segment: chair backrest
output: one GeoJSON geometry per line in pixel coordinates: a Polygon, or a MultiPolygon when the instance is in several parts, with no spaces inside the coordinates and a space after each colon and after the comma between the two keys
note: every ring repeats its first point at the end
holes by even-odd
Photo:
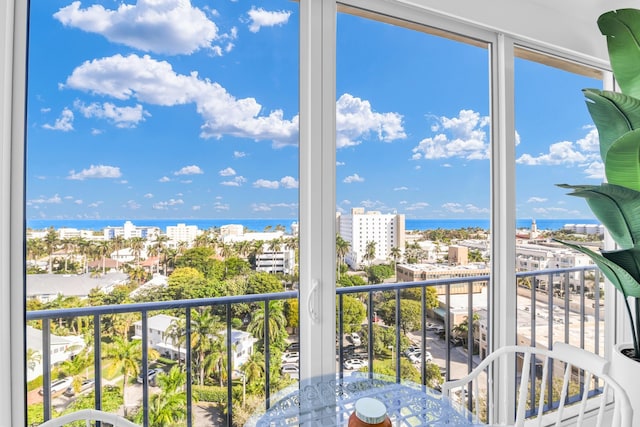
{"type": "Polygon", "coordinates": [[[70,413],[50,420],[40,425],[40,427],[61,427],[75,421],[86,421],[86,426],[89,427],[95,425],[91,423],[98,420],[102,423],[107,423],[115,427],[141,427],[115,414],[92,409],[86,409],[70,413]]]}
{"type": "Polygon", "coordinates": [[[535,426],[562,425],[562,421],[573,420],[572,425],[582,426],[587,418],[597,427],[609,426],[632,427],[632,409],[626,392],[608,375],[609,363],[606,359],[582,349],[557,341],[551,350],[522,346],[506,346],[490,354],[469,374],[462,379],[445,382],[442,386],[442,393],[453,400],[464,404],[480,419],[492,425],[500,425],[493,418],[493,398],[495,389],[493,372],[505,372],[506,378],[513,379],[515,395],[510,398],[515,410],[515,426],[535,426]]]}

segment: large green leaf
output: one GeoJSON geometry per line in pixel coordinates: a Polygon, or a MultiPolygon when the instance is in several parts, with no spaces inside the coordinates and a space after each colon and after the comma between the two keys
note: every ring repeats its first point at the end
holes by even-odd
{"type": "Polygon", "coordinates": [[[573,190],[569,195],[585,198],[594,214],[609,231],[612,237],[621,248],[628,249],[640,244],[640,192],[628,188],[606,183],[597,186],[583,185],[574,186],[563,184],[557,186],[573,190]]]}
{"type": "Polygon", "coordinates": [[[600,149],[602,159],[606,159],[606,154],[613,142],[626,133],[635,129],[640,129],[640,99],[635,98],[618,92],[606,91],[590,88],[582,90],[586,98],[586,103],[591,116],[598,130],[599,135],[600,149]]]}
{"type": "Polygon", "coordinates": [[[606,252],[602,255],[591,250],[592,249],[555,239],[554,240],[589,256],[616,288],[623,294],[625,298],[629,297],[640,298],[640,272],[638,264],[640,257],[640,248],[627,249],[622,251],[616,251],[606,252]]]}
{"type": "Polygon", "coordinates": [[[623,92],[634,97],[640,97],[640,62],[640,10],[634,9],[619,9],[602,14],[599,18],[597,23],[602,34],[606,36],[610,61],[615,77],[623,92]]]}
{"type": "Polygon", "coordinates": [[[640,128],[627,133],[615,141],[610,147],[603,159],[605,166],[605,173],[607,178],[607,182],[640,191],[640,128]]]}

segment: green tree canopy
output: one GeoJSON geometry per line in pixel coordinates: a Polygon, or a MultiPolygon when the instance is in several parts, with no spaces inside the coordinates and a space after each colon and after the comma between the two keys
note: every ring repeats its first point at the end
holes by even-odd
{"type": "MultiPolygon", "coordinates": [[[[362,328],[362,324],[366,316],[366,310],[364,304],[358,299],[348,295],[343,295],[343,327],[345,332],[350,333],[348,332],[360,331],[362,328]]],[[[336,304],[338,307],[338,298],[336,304]]],[[[338,319],[336,316],[336,322],[338,319]]]]}
{"type": "Polygon", "coordinates": [[[217,264],[221,262],[214,259],[215,253],[213,249],[209,247],[195,247],[185,251],[183,255],[177,258],[175,262],[175,267],[191,267],[201,272],[205,277],[221,279],[222,276],[216,277],[221,273],[220,266],[216,270],[217,264]]]}
{"type": "Polygon", "coordinates": [[[181,267],[175,269],[168,279],[168,286],[167,290],[172,300],[173,299],[187,299],[194,298],[197,294],[199,289],[204,288],[207,282],[203,273],[194,267],[181,267]]]}
{"type": "Polygon", "coordinates": [[[390,266],[385,264],[379,265],[373,265],[367,268],[366,270],[369,283],[375,284],[382,283],[386,279],[394,276],[395,272],[394,268],[390,266]]]}
{"type": "Polygon", "coordinates": [[[247,294],[257,294],[281,292],[284,291],[283,285],[278,278],[268,273],[264,272],[257,272],[249,276],[247,287],[247,294]]]}
{"type": "MultiPolygon", "coordinates": [[[[415,300],[401,299],[400,304],[400,326],[405,334],[409,331],[414,330],[419,328],[421,324],[421,303],[415,300]]],[[[396,300],[389,300],[382,304],[377,310],[378,314],[383,320],[387,324],[391,325],[395,324],[395,320],[396,300]]]]}

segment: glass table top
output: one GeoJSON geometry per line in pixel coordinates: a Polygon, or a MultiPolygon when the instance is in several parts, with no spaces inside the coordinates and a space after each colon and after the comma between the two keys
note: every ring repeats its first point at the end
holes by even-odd
{"type": "Polygon", "coordinates": [[[448,399],[435,390],[413,383],[396,383],[391,379],[377,377],[369,378],[367,373],[354,373],[341,379],[311,381],[307,384],[297,385],[284,390],[272,399],[275,403],[264,413],[255,415],[245,426],[250,427],[270,427],[302,425],[309,426],[347,426],[349,416],[354,410],[356,401],[363,397],[376,398],[385,404],[393,425],[398,427],[411,426],[480,426],[484,425],[462,406],[448,399]]]}

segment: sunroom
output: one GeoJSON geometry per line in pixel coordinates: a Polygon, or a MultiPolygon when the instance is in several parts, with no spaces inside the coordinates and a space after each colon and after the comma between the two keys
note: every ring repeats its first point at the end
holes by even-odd
{"type": "MultiPolygon", "coordinates": [[[[2,72],[0,117],[2,201],[0,228],[0,426],[27,426],[59,416],[61,408],[47,386],[42,393],[41,418],[29,419],[27,325],[40,322],[45,349],[56,332],[44,319],[92,318],[88,343],[104,340],[104,318],[134,313],[142,328],[139,378],[138,424],[153,425],[149,407],[154,391],[145,376],[151,355],[145,333],[148,317],[174,309],[193,326],[192,310],[214,307],[230,340],[233,320],[238,306],[258,307],[266,328],[258,338],[266,362],[257,412],[268,411],[282,395],[269,370],[281,360],[270,360],[270,302],[298,300],[296,376],[302,384],[321,378],[344,378],[356,370],[374,373],[380,358],[387,363],[390,383],[403,383],[408,348],[413,346],[415,381],[427,386],[431,360],[439,366],[443,381],[462,377],[494,350],[518,343],[549,348],[560,340],[610,359],[615,343],[631,341],[622,299],[593,264],[577,266],[566,252],[549,263],[539,247],[527,246],[521,230],[536,234],[543,219],[588,218],[585,201],[572,201],[554,184],[603,181],[593,147],[597,137],[580,90],[585,87],[615,89],[605,41],[595,21],[605,11],[636,6],[632,1],[542,1],[328,0],[268,1],[257,5],[232,3],[239,11],[234,22],[222,20],[227,6],[194,1],[130,1],[120,8],[107,0],[88,3],[8,0],[0,7],[2,72]],[[149,213],[167,211],[185,217],[209,209],[201,218],[244,218],[264,212],[297,220],[297,281],[277,292],[160,301],[27,312],[27,229],[38,214],[48,220],[81,216],[88,212],[54,210],[65,204],[78,208],[93,204],[95,218],[130,218],[149,199],[149,213]],[[486,272],[406,282],[399,280],[357,287],[340,287],[341,257],[335,241],[341,222],[357,206],[413,219],[436,218],[440,221],[472,218],[486,227],[486,272]],[[113,21],[112,32],[97,23],[125,10],[152,9],[160,5],[196,9],[182,39],[168,37],[181,26],[166,25],[163,37],[144,39],[134,24],[113,21]],[[148,189],[129,197],[139,175],[114,166],[134,157],[153,181],[173,188],[161,201],[148,189]],[[396,331],[382,349],[374,349],[373,336],[380,333],[378,318],[385,303],[395,307],[382,324],[396,331]],[[167,124],[162,133],[136,134],[144,151],[136,151],[120,134],[138,132],[152,120],[167,124]],[[417,296],[420,323],[407,327],[401,301],[409,290],[417,296]],[[134,66],[158,79],[115,85],[113,75],[134,66]],[[354,329],[344,308],[352,298],[362,303],[364,318],[354,329]],[[254,190],[245,194],[246,211],[236,211],[227,190],[245,186],[254,190]],[[347,365],[355,331],[363,337],[359,369],[347,365]],[[103,146],[92,153],[67,140],[82,133],[103,146]],[[45,168],[57,163],[45,154],[44,141],[58,145],[60,171],[45,168]],[[192,201],[192,214],[178,211],[191,195],[210,192],[208,203],[192,201]],[[99,176],[114,179],[83,194],[73,186],[94,181],[99,176]],[[194,186],[209,172],[219,181],[218,190],[194,186]],[[250,174],[285,159],[280,175],[250,174]],[[191,55],[200,50],[209,58],[208,68],[197,69],[191,55]],[[197,112],[199,121],[183,135],[188,107],[197,112]],[[211,32],[205,46],[178,44],[201,34],[211,32]],[[61,91],[44,101],[44,81],[61,91]],[[198,151],[185,154],[188,138],[199,141],[198,151]],[[207,97],[222,93],[226,103],[213,105],[207,97]],[[439,300],[433,307],[426,302],[432,289],[439,300]],[[287,189],[282,200],[265,192],[287,189]],[[205,162],[224,153],[228,163],[205,162]],[[59,187],[43,187],[56,173],[59,187]],[[215,61],[236,54],[225,67],[215,61]],[[124,197],[105,204],[109,193],[124,197]],[[227,149],[219,141],[241,141],[227,149]],[[177,81],[193,87],[180,93],[177,81]],[[277,34],[257,39],[272,28],[277,34]],[[353,188],[366,183],[370,190],[353,188]]],[[[178,342],[169,345],[188,367],[183,425],[233,424],[253,392],[247,393],[247,372],[221,361],[219,379],[227,397],[220,418],[198,418],[193,397],[199,355],[193,348],[180,349],[178,342]]],[[[496,376],[492,407],[496,421],[513,422],[513,378],[496,376]]],[[[106,355],[96,346],[91,369],[97,384],[106,384],[100,360],[106,355]]],[[[98,386],[93,392],[94,409],[103,409],[103,394],[98,386]]],[[[274,254],[263,263],[265,271],[277,268],[274,254]]],[[[232,360],[230,342],[221,350],[222,359],[232,360]]],[[[52,370],[43,369],[43,384],[53,382],[52,370]]],[[[51,366],[51,354],[43,350],[41,365],[51,366]]],[[[604,247],[614,245],[605,234],[604,247]]]]}

